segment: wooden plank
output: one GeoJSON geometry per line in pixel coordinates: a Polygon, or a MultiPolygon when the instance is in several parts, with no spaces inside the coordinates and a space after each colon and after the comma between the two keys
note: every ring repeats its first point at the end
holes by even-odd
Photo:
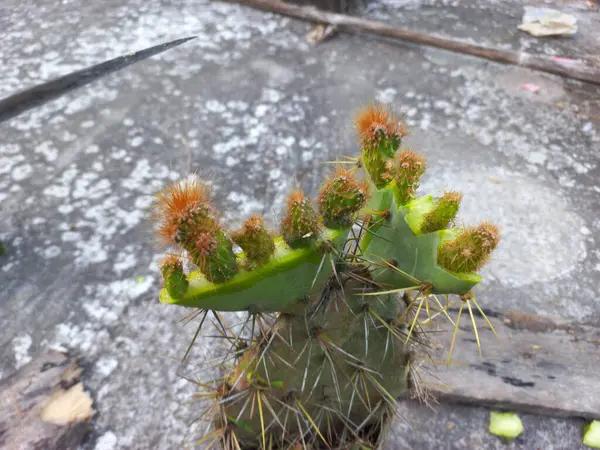
{"type": "Polygon", "coordinates": [[[289,4],[281,0],[222,0],[231,3],[238,3],[266,11],[273,12],[300,19],[333,25],[343,30],[366,33],[376,36],[402,40],[478,57],[505,64],[511,64],[586,82],[600,84],[600,68],[595,60],[591,59],[565,60],[548,56],[531,54],[526,52],[487,47],[456,39],[426,33],[411,29],[399,27],[378,21],[320,10],[314,7],[289,4]]]}
{"type": "Polygon", "coordinates": [[[32,450],[36,449],[55,450],[77,449],[92,427],[89,420],[93,414],[90,398],[84,393],[80,381],[81,370],[73,359],[62,353],[51,351],[42,355],[17,371],[16,373],[0,382],[0,448],[8,450],[32,450]]]}
{"type": "MultiPolygon", "coordinates": [[[[442,363],[424,365],[436,376],[422,371],[424,381],[430,384],[431,393],[441,401],[483,405],[502,409],[565,417],[569,416],[600,419],[600,384],[598,380],[598,369],[600,365],[600,328],[597,324],[581,323],[565,323],[549,317],[508,312],[499,315],[492,312],[488,316],[498,335],[498,340],[480,315],[475,317],[482,346],[482,357],[480,358],[469,314],[462,316],[459,331],[452,358],[456,363],[447,366],[445,358],[442,363]],[[439,386],[440,379],[446,386],[439,386]]],[[[449,323],[441,327],[441,335],[436,334],[435,343],[447,349],[454,328],[449,323]]],[[[442,358],[445,353],[438,349],[432,357],[442,358]]]]}

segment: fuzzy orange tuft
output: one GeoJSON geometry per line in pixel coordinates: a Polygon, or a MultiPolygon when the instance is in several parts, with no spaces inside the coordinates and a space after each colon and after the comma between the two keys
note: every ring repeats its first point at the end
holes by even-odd
{"type": "Polygon", "coordinates": [[[263,217],[256,215],[255,216],[251,216],[244,224],[244,228],[248,231],[246,232],[254,233],[262,231],[264,227],[264,221],[263,217]]]}
{"type": "Polygon", "coordinates": [[[306,199],[305,195],[301,189],[297,188],[290,193],[286,203],[288,207],[300,205],[304,203],[306,199]]]}
{"type": "Polygon", "coordinates": [[[210,188],[199,179],[195,178],[174,183],[168,186],[161,192],[157,196],[157,200],[154,206],[153,219],[157,226],[156,233],[161,243],[168,245],[176,244],[177,231],[180,224],[185,218],[189,216],[189,213],[200,206],[209,207],[211,197],[210,192],[210,188]]]}
{"type": "Polygon", "coordinates": [[[377,140],[382,132],[388,137],[392,137],[403,138],[409,134],[406,127],[389,109],[382,105],[376,105],[372,103],[359,111],[355,119],[355,127],[361,144],[366,145],[371,144],[377,140]]]}
{"type": "Polygon", "coordinates": [[[160,259],[158,263],[160,267],[164,266],[168,266],[177,267],[182,266],[182,262],[179,256],[178,256],[171,254],[160,259]]]}

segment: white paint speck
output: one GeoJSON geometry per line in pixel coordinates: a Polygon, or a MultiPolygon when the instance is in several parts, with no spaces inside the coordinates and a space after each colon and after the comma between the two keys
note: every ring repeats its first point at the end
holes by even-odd
{"type": "Polygon", "coordinates": [[[15,366],[18,369],[28,363],[32,360],[31,356],[29,355],[29,351],[32,344],[32,337],[28,334],[24,334],[13,338],[12,343],[16,363],[15,366]]]}
{"type": "Polygon", "coordinates": [[[262,100],[265,101],[273,103],[277,103],[278,102],[282,99],[284,95],[279,91],[275,89],[267,88],[263,89],[262,96],[262,100]]]}
{"type": "Polygon", "coordinates": [[[385,88],[387,89],[380,90],[376,92],[376,100],[381,103],[388,104],[392,103],[394,101],[397,94],[397,90],[393,88],[385,88]]]}
{"type": "Polygon", "coordinates": [[[155,199],[156,198],[150,195],[143,195],[138,197],[134,200],[134,204],[135,208],[144,210],[145,209],[149,207],[154,203],[155,199]]]}
{"type": "Polygon", "coordinates": [[[51,141],[44,141],[35,148],[35,152],[43,155],[47,162],[52,162],[56,160],[58,155],[58,152],[54,145],[51,141]]]}
{"type": "Polygon", "coordinates": [[[131,138],[130,145],[133,147],[138,147],[142,145],[144,141],[143,137],[139,136],[137,136],[132,139],[131,138]]]}
{"type": "Polygon", "coordinates": [[[276,180],[280,178],[282,174],[281,170],[278,168],[274,168],[276,169],[272,169],[269,173],[269,179],[272,180],[276,180]]]}
{"type": "Polygon", "coordinates": [[[58,256],[61,252],[61,248],[55,245],[48,246],[50,247],[45,248],[43,252],[43,256],[48,259],[54,258],[54,257],[58,256]]]}
{"type": "Polygon", "coordinates": [[[33,167],[29,164],[23,164],[25,165],[18,166],[12,169],[12,177],[15,181],[19,181],[23,180],[27,178],[31,175],[33,171],[33,167]]]}
{"type": "Polygon", "coordinates": [[[112,450],[116,449],[117,443],[117,438],[114,433],[109,431],[100,436],[97,441],[95,448],[95,450],[112,450]]]}
{"type": "Polygon", "coordinates": [[[225,111],[226,111],[226,106],[216,100],[208,100],[205,105],[206,109],[211,112],[216,113],[221,113],[225,111]]]}
{"type": "Polygon", "coordinates": [[[302,154],[302,159],[304,162],[308,162],[314,159],[314,152],[312,151],[303,151],[302,154]]]}
{"type": "Polygon", "coordinates": [[[96,372],[100,374],[101,376],[106,377],[110,375],[114,371],[118,365],[118,361],[114,359],[110,358],[102,358],[97,361],[96,365],[96,372]]]}
{"type": "Polygon", "coordinates": [[[530,151],[532,152],[528,152],[525,156],[528,161],[532,164],[537,164],[542,165],[546,162],[547,158],[547,154],[545,152],[541,151],[530,151]]]}
{"type": "Polygon", "coordinates": [[[126,248],[117,254],[115,262],[113,268],[116,273],[120,275],[127,270],[133,268],[137,263],[136,253],[136,249],[132,245],[124,247],[126,248]]]}
{"type": "Polygon", "coordinates": [[[47,187],[43,192],[47,195],[56,197],[63,198],[67,197],[69,194],[69,189],[67,186],[61,185],[54,185],[47,187]]]}

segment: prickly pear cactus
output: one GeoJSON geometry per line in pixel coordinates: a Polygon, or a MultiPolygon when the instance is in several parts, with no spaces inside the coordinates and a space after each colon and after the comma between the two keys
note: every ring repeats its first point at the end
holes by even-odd
{"type": "Polygon", "coordinates": [[[355,122],[362,154],[356,158],[347,157],[323,184],[316,203],[297,190],[290,192],[278,232],[268,229],[260,216],[250,217],[239,230],[228,230],[212,207],[209,187],[198,179],[177,182],[159,194],[155,208],[157,232],[165,244],[179,248],[161,263],[164,285],[160,295],[161,303],[196,308],[202,324],[209,313],[232,345],[221,366],[222,376],[202,385],[209,390],[213,428],[202,441],[229,449],[376,448],[395,414],[395,398],[409,389],[421,392],[414,370],[413,350],[426,342],[421,326],[439,317],[452,321],[457,331],[462,309],[482,311],[471,291],[482,279],[476,272],[484,265],[499,242],[499,232],[493,224],[485,222],[473,227],[456,227],[454,222],[463,196],[451,191],[439,197],[414,197],[427,164],[422,156],[401,146],[408,130],[385,107],[372,105],[359,112],[355,122]],[[248,318],[237,334],[225,322],[222,311],[247,312],[248,318]],[[452,305],[460,306],[454,321],[449,314],[452,305]],[[183,267],[191,264],[196,270],[187,273],[183,267]]]}

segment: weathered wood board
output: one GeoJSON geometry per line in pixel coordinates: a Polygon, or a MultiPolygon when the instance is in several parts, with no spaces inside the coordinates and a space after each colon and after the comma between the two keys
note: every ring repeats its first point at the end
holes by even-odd
{"type": "Polygon", "coordinates": [[[73,450],[78,448],[92,427],[90,419],[93,414],[90,397],[85,394],[79,381],[81,370],[73,359],[66,355],[55,351],[49,351],[41,355],[9,377],[0,381],[0,448],[7,450],[73,450]]]}
{"type": "MultiPolygon", "coordinates": [[[[497,339],[481,316],[474,316],[483,352],[480,358],[471,320],[465,308],[462,315],[450,366],[446,364],[446,359],[435,364],[436,372],[435,377],[422,370],[424,378],[434,396],[439,400],[473,404],[546,415],[580,417],[592,419],[600,418],[600,386],[598,372],[600,365],[600,328],[593,324],[585,323],[565,323],[543,316],[508,312],[501,314],[488,313],[488,317],[497,333],[497,339]]],[[[449,323],[442,327],[434,342],[441,345],[447,350],[453,330],[453,326],[449,323]]],[[[431,356],[435,360],[437,352],[442,359],[441,352],[434,351],[431,356]]],[[[430,362],[424,366],[432,369],[430,362]]]]}

